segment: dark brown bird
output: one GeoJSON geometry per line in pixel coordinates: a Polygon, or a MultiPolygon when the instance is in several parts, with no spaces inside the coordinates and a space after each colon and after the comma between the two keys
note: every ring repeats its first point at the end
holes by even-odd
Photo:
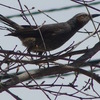
{"type": "Polygon", "coordinates": [[[61,46],[67,41],[80,29],[86,24],[88,23],[88,21],[92,18],[96,18],[94,17],[100,16],[100,14],[95,14],[91,15],[84,13],[80,13],[76,15],[66,22],[65,22],[54,24],[43,25],[40,29],[40,31],[35,29],[37,29],[37,27],[36,26],[24,25],[19,25],[16,23],[7,18],[2,15],[0,15],[0,21],[1,21],[5,24],[11,27],[12,28],[14,29],[10,30],[12,29],[8,29],[12,32],[6,36],[13,36],[17,37],[22,41],[23,45],[27,47],[28,49],[28,51],[36,52],[41,53],[46,51],[50,51],[58,48],[61,46]],[[43,40],[42,41],[42,39],[41,36],[42,34],[43,40]],[[44,46],[43,41],[44,40],[45,45],[44,46]],[[41,30],[41,35],[40,36],[40,32],[41,30]]]}

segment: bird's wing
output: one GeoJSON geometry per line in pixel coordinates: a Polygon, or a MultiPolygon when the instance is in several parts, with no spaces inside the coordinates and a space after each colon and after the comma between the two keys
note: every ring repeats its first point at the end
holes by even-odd
{"type": "Polygon", "coordinates": [[[43,37],[46,37],[60,34],[62,33],[60,32],[64,30],[64,26],[63,23],[58,23],[60,24],[53,24],[43,25],[42,27],[38,29],[39,28],[35,26],[23,25],[21,26],[25,28],[24,29],[18,30],[17,30],[13,33],[7,34],[9,35],[19,37],[30,37],[39,38],[42,36],[40,35],[41,33],[43,37]]]}

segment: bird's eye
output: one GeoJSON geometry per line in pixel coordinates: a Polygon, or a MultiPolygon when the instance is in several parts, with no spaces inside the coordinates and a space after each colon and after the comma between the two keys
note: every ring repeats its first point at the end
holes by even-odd
{"type": "Polygon", "coordinates": [[[80,22],[84,22],[84,20],[85,20],[89,17],[86,15],[81,15],[77,17],[77,21],[80,22]]]}
{"type": "Polygon", "coordinates": [[[79,19],[83,19],[87,16],[85,15],[81,15],[80,14],[79,19]]]}

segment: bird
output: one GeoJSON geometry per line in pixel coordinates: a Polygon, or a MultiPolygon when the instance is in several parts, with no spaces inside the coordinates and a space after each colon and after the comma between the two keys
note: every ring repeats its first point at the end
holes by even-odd
{"type": "Polygon", "coordinates": [[[5,36],[12,36],[17,37],[21,40],[23,45],[27,47],[28,52],[36,52],[41,55],[43,53],[47,51],[51,51],[56,49],[60,47],[65,43],[79,30],[85,25],[93,18],[98,17],[96,16],[100,16],[100,14],[90,14],[92,15],[85,13],[79,13],[77,14],[73,17],[67,21],[65,22],[56,23],[50,24],[46,24],[41,27],[40,26],[30,25],[20,25],[16,23],[8,18],[3,16],[3,15],[0,14],[0,21],[5,24],[12,27],[7,29],[11,32],[5,36]]]}

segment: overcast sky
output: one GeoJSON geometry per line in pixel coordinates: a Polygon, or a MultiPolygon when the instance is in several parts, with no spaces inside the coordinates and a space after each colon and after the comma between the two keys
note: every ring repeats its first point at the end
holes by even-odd
{"type": "MultiPolygon", "coordinates": [[[[36,7],[35,8],[33,11],[42,10],[46,10],[54,8],[58,8],[65,7],[73,5],[77,5],[77,4],[69,0],[20,0],[24,8],[24,5],[27,5],[28,8],[36,7]]],[[[41,90],[31,90],[24,88],[12,88],[10,90],[24,100],[37,100],[47,100],[47,98],[43,93],[41,90]]],[[[16,44],[17,46],[17,50],[20,50],[22,51],[26,48],[21,44],[20,40],[14,37],[7,37],[3,36],[10,32],[0,30],[0,45],[3,49],[8,50],[13,50],[16,44]]],[[[72,17],[76,14],[82,12],[87,12],[86,8],[84,7],[80,7],[82,8],[74,8],[67,10],[63,10],[61,11],[46,13],[50,16],[59,22],[64,22],[71,18],[72,17]]],[[[89,35],[79,34],[77,33],[76,35],[72,37],[69,41],[60,48],[56,50],[52,51],[52,53],[59,51],[65,48],[69,45],[74,41],[76,43],[83,39],[89,35]]],[[[41,25],[45,20],[46,22],[46,24],[50,24],[55,23],[55,22],[43,14],[39,14],[37,15],[33,15],[35,19],[38,24],[39,25],[41,25]]],[[[94,38],[89,39],[83,43],[77,48],[75,49],[82,49],[88,47],[92,47],[94,46],[97,41],[98,43],[98,38],[94,37],[96,38],[92,37],[94,38]]],[[[16,14],[20,14],[21,13],[15,10],[11,9],[1,6],[0,7],[0,14],[7,16],[16,14]]],[[[3,4],[7,5],[12,7],[19,8],[19,5],[17,0],[0,0],[0,3],[3,4]]],[[[72,80],[75,78],[72,76],[68,77],[64,77],[64,79],[60,79],[56,82],[60,84],[64,83],[73,82],[70,80],[72,80]]],[[[14,100],[8,93],[4,92],[0,94],[0,100],[6,100],[6,99],[10,100],[14,100]]],[[[16,17],[11,19],[19,24],[24,25],[22,24],[27,24],[23,19],[19,17],[17,19],[16,17]]],[[[90,31],[91,31],[95,30],[91,22],[89,22],[85,27],[80,30],[84,30],[84,28],[90,31]]],[[[40,83],[45,80],[47,82],[45,83],[50,83],[54,81],[56,79],[54,78],[48,79],[46,78],[42,80],[35,80],[39,83],[40,83]]],[[[82,75],[81,75],[79,83],[76,84],[80,84],[78,85],[82,86],[81,84],[85,82],[81,79],[82,76],[85,80],[86,77],[82,75]]],[[[66,100],[66,96],[62,96],[57,99],[58,100],[66,100]]],[[[92,9],[89,9],[90,13],[100,13],[92,9]]],[[[32,17],[28,17],[30,22],[34,25],[34,23],[31,18],[32,17]]],[[[100,5],[97,5],[93,7],[97,7],[95,8],[100,9],[100,5]]],[[[100,22],[100,17],[93,20],[98,21],[100,22]]],[[[94,85],[98,85],[94,87],[96,88],[100,87],[98,84],[96,84],[94,85]]],[[[68,100],[72,100],[72,98],[68,97],[67,98],[68,100]]],[[[52,100],[55,98],[51,95],[52,100]]],[[[99,58],[100,54],[98,57],[96,54],[96,58],[99,58]]],[[[0,23],[0,27],[2,25],[4,25],[0,23]]],[[[70,94],[72,91],[73,90],[70,90],[70,94]]],[[[100,89],[98,91],[100,94],[100,89]]],[[[30,70],[32,68],[31,66],[30,70]]],[[[95,0],[98,1],[100,0],[95,0]]],[[[58,88],[57,91],[59,90],[58,88]]],[[[66,91],[65,89],[64,91],[66,91]]]]}

